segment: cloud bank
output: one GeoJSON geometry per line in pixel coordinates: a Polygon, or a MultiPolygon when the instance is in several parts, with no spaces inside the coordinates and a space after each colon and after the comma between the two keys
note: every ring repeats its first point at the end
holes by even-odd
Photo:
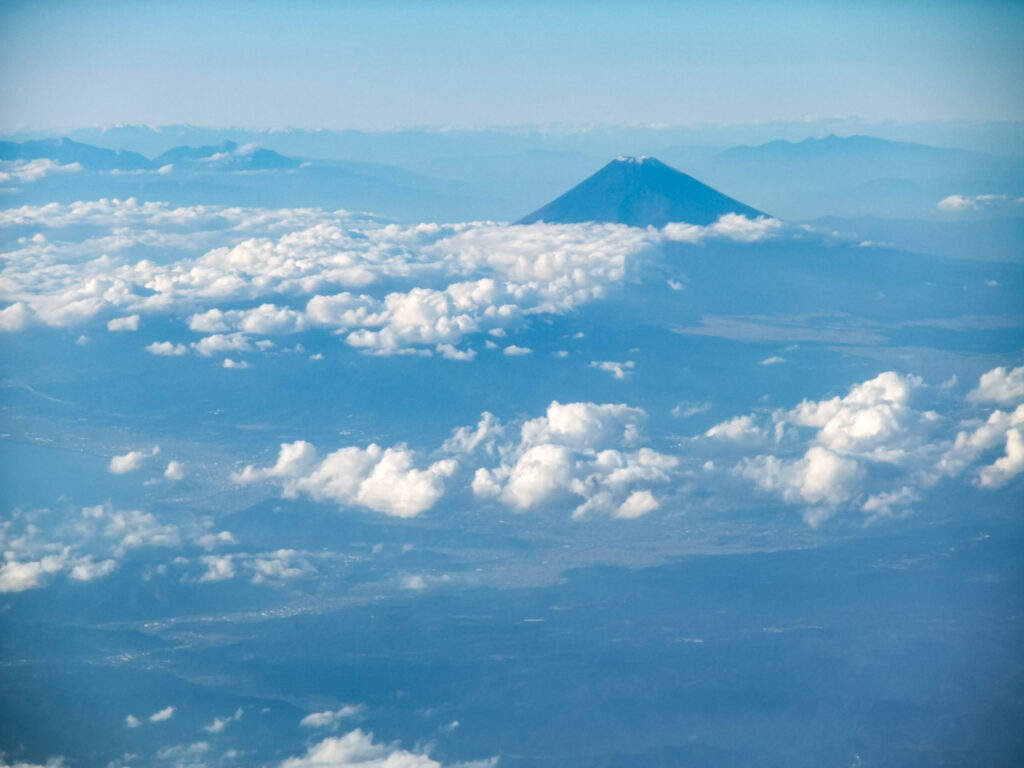
{"type": "MultiPolygon", "coordinates": [[[[698,243],[710,238],[752,243],[781,234],[784,225],[773,219],[750,220],[731,214],[706,227],[672,224],[660,230],[599,223],[514,226],[489,222],[400,226],[340,211],[332,213],[310,209],[269,210],[204,206],[178,208],[128,199],[31,206],[0,212],[0,229],[36,231],[36,235],[17,238],[15,248],[3,254],[6,264],[0,277],[0,329],[15,333],[34,323],[65,328],[104,318],[109,331],[137,331],[149,315],[186,316],[189,331],[205,335],[193,343],[155,339],[145,348],[155,355],[180,356],[191,351],[205,357],[253,351],[253,336],[283,335],[319,329],[338,334],[351,346],[371,354],[423,353],[455,360],[470,360],[476,351],[460,347],[468,337],[521,325],[536,315],[563,313],[605,296],[625,279],[629,266],[653,246],[666,241],[698,243]],[[183,254],[168,262],[166,252],[183,254]],[[154,258],[137,258],[152,251],[154,258]]],[[[509,344],[506,354],[526,354],[526,349],[509,344]]]]}
{"type": "Polygon", "coordinates": [[[713,497],[731,485],[736,500],[754,491],[800,510],[806,522],[816,527],[840,511],[859,512],[867,523],[912,510],[932,487],[962,475],[981,489],[999,489],[1024,472],[1024,391],[1020,386],[1023,368],[996,368],[981,376],[978,386],[959,402],[946,388],[931,388],[918,376],[888,371],[852,386],[847,393],[819,400],[804,399],[794,406],[734,416],[681,443],[670,453],[645,445],[646,411],[626,404],[553,401],[541,416],[507,424],[486,411],[475,426],[458,427],[431,455],[419,456],[403,445],[387,448],[347,446],[323,457],[306,441],[282,444],[275,464],[261,468],[250,464],[232,476],[235,483],[275,482],[285,497],[305,496],[345,507],[362,507],[400,518],[424,514],[449,493],[468,487],[478,501],[519,512],[567,510],[578,521],[599,513],[621,519],[638,518],[664,508],[684,509],[690,493],[713,497]],[[986,410],[990,401],[1016,408],[986,410]],[[966,416],[958,420],[927,406],[966,416]]]}

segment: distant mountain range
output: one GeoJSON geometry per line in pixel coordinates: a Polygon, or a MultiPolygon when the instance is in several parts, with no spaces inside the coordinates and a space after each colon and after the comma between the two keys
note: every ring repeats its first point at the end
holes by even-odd
{"type": "Polygon", "coordinates": [[[809,138],[798,142],[776,141],[754,146],[737,146],[708,157],[691,159],[689,147],[669,148],[661,155],[669,161],[688,160],[687,167],[715,186],[728,189],[756,206],[766,207],[788,219],[814,218],[827,215],[849,216],[914,217],[934,215],[937,202],[949,195],[1024,194],[1024,159],[990,155],[907,142],[896,142],[868,136],[831,137],[809,138]]]}
{"type": "Polygon", "coordinates": [[[221,144],[196,147],[185,146],[174,148],[158,156],[152,161],[154,166],[161,167],[167,164],[194,164],[200,167],[236,170],[289,170],[299,168],[302,164],[301,160],[285,156],[277,152],[252,144],[241,147],[234,141],[228,141],[221,144]]]}
{"type": "Polygon", "coordinates": [[[13,142],[0,142],[0,161],[49,159],[63,165],[77,163],[87,170],[104,171],[158,170],[169,164],[188,164],[195,170],[281,170],[299,168],[303,161],[284,156],[274,151],[251,145],[240,147],[236,142],[228,141],[221,144],[196,147],[182,146],[171,149],[151,159],[135,152],[102,148],[74,141],[66,138],[34,140],[21,143],[13,142]]]}
{"type": "Polygon", "coordinates": [[[650,226],[660,227],[672,221],[703,225],[712,223],[724,214],[733,213],[754,217],[764,214],[651,157],[619,157],[560,197],[519,220],[519,225],[543,221],[551,223],[571,223],[593,221],[618,223],[641,227],[650,226]]]}
{"type": "MultiPolygon", "coordinates": [[[[64,167],[62,172],[44,166],[20,174],[16,168],[0,168],[4,206],[130,196],[173,203],[320,207],[367,211],[406,221],[513,220],[548,199],[553,203],[521,220],[604,220],[643,224],[673,220],[706,221],[722,211],[765,211],[788,220],[805,221],[823,217],[950,220],[950,213],[937,210],[937,202],[951,195],[1024,197],[1024,159],[862,136],[835,136],[730,147],[661,144],[683,135],[679,131],[595,129],[593,133],[518,134],[508,131],[403,131],[378,133],[325,131],[213,131],[182,126],[162,129],[123,127],[104,132],[76,131],[73,136],[96,135],[102,146],[62,137],[0,142],[0,162],[18,164],[46,158],[64,167]],[[631,180],[626,167],[613,164],[598,171],[610,153],[596,153],[616,141],[627,153],[657,155],[663,162],[648,160],[632,169],[641,175],[631,180]],[[148,145],[146,154],[109,145],[120,138],[132,149],[148,145]],[[167,147],[172,140],[209,140],[167,147]],[[690,176],[674,171],[665,164],[684,169],[690,176]],[[577,189],[553,200],[575,184],[577,189]]],[[[960,219],[1019,216],[1024,210],[1004,206],[962,211],[960,219]]]]}
{"type": "Polygon", "coordinates": [[[62,165],[78,164],[87,169],[94,170],[137,170],[154,168],[153,162],[141,154],[130,151],[108,149],[77,142],[67,138],[57,138],[25,141],[25,142],[0,141],[0,161],[29,161],[41,159],[50,159],[62,165]]]}
{"type": "Polygon", "coordinates": [[[600,158],[624,154],[649,154],[676,163],[664,150],[673,147],[706,147],[718,151],[736,145],[759,145],[779,139],[798,143],[806,137],[868,135],[895,142],[907,142],[1008,156],[1020,156],[1024,145],[1024,123],[1007,121],[963,121],[919,123],[866,122],[856,118],[830,118],[808,121],[775,121],[752,124],[722,125],[706,124],[686,126],[643,125],[623,126],[602,125],[529,127],[523,126],[476,129],[414,128],[379,131],[284,128],[255,129],[234,127],[215,128],[182,124],[157,126],[122,124],[81,128],[68,131],[26,130],[2,136],[17,141],[65,136],[80,142],[113,149],[129,149],[152,158],[176,146],[218,145],[230,140],[243,145],[251,142],[286,155],[390,163],[406,166],[443,157],[508,155],[537,150],[552,152],[577,152],[600,158]]]}
{"type": "Polygon", "coordinates": [[[385,164],[288,157],[270,149],[228,141],[214,145],[174,147],[150,159],[138,153],[97,147],[64,138],[0,143],[0,162],[15,163],[49,160],[65,167],[62,173],[41,172],[30,179],[11,178],[4,182],[4,205],[40,204],[112,197],[163,201],[178,205],[212,204],[275,207],[318,207],[366,212],[406,220],[458,220],[484,217],[491,211],[482,209],[472,191],[457,181],[434,178],[385,164]]]}

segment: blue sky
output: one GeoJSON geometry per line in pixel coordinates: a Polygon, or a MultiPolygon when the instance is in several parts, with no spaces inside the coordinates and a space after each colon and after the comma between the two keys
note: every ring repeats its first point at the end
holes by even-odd
{"type": "Polygon", "coordinates": [[[867,120],[1020,119],[1024,110],[1019,83],[1024,75],[1024,9],[1016,3],[835,3],[773,2],[618,3],[460,2],[240,3],[6,2],[0,12],[0,127],[65,127],[122,122],[257,126],[388,128],[420,125],[469,127],[530,124],[750,122],[855,115],[867,120]]]}

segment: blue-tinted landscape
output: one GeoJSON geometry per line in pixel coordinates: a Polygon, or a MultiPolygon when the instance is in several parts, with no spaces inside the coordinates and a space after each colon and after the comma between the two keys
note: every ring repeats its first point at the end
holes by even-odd
{"type": "Polygon", "coordinates": [[[772,19],[760,5],[448,4],[190,6],[62,3],[0,8],[0,693],[0,768],[588,768],[724,766],[1016,766],[1024,749],[1024,298],[1024,110],[1016,87],[1024,13],[1012,5],[778,6],[772,19]],[[872,36],[883,20],[917,25],[905,48],[872,36]],[[772,87],[749,91],[753,54],[772,87]],[[849,63],[852,49],[874,55],[883,72],[849,63]],[[312,98],[316,84],[337,88],[336,99],[312,98]],[[426,98],[458,82],[457,99],[426,98]],[[799,28],[785,52],[771,42],[799,28]],[[546,72],[527,89],[516,74],[546,72]]]}

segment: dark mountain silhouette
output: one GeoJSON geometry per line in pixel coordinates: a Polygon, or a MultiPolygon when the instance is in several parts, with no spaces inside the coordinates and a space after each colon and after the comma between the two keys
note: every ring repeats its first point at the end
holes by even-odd
{"type": "Polygon", "coordinates": [[[592,221],[621,223],[633,226],[662,226],[673,221],[704,225],[714,222],[723,214],[734,213],[756,218],[763,213],[723,194],[692,177],[650,157],[619,157],[577,186],[553,201],[516,222],[526,224],[542,221],[552,223],[572,223],[592,221]]]}

